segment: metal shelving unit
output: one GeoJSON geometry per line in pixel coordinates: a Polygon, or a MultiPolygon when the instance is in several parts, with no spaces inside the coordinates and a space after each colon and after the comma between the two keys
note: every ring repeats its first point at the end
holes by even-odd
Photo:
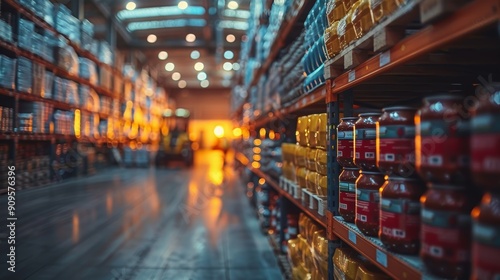
{"type": "MultiPolygon", "coordinates": [[[[423,97],[442,92],[469,91],[482,82],[481,77],[488,77],[489,74],[500,75],[500,56],[498,52],[500,44],[500,2],[496,0],[471,0],[454,10],[446,10],[446,3],[456,5],[455,1],[437,0],[417,0],[411,1],[383,20],[362,37],[351,44],[339,54],[325,63],[325,71],[326,85],[315,91],[298,99],[294,104],[266,113],[245,125],[256,131],[279,119],[292,119],[298,116],[320,111],[327,112],[329,137],[328,154],[328,209],[325,224],[329,241],[329,257],[331,261],[335,249],[345,243],[367,258],[380,269],[395,279],[435,279],[426,270],[419,256],[405,256],[392,253],[385,248],[379,239],[365,236],[352,224],[344,222],[338,214],[338,178],[341,168],[336,161],[335,133],[341,112],[346,116],[352,116],[356,108],[377,109],[397,104],[418,105],[423,97]],[[315,106],[322,103],[326,104],[321,110],[315,106]],[[420,18],[426,18],[422,24],[420,18]]],[[[278,191],[281,196],[293,202],[302,211],[312,217],[310,211],[287,193],[279,190],[279,185],[265,174],[249,165],[247,158],[244,163],[256,174],[264,178],[278,191]]],[[[333,279],[333,263],[329,261],[329,279],[333,279]]],[[[268,68],[262,68],[257,73],[265,73],[268,68]]],[[[274,57],[262,66],[270,65],[274,57]]],[[[243,106],[235,114],[241,113],[243,106]]]]}

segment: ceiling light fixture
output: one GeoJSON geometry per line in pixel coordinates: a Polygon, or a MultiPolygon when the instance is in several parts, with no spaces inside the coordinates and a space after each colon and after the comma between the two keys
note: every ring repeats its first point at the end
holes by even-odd
{"type": "Polygon", "coordinates": [[[166,60],[168,57],[168,53],[165,51],[160,51],[158,55],[158,58],[161,60],[166,60]]]}
{"type": "Polygon", "coordinates": [[[196,50],[195,50],[193,51],[192,51],[190,56],[192,60],[193,59],[198,59],[200,56],[200,52],[196,50]]]}
{"type": "Polygon", "coordinates": [[[180,80],[181,76],[182,75],[178,72],[174,72],[172,75],[172,79],[175,81],[176,81],[180,80]]]}
{"type": "Polygon", "coordinates": [[[153,34],[149,34],[151,35],[148,35],[147,40],[149,43],[155,43],[157,40],[157,36],[153,34]]]}
{"type": "Polygon", "coordinates": [[[229,80],[224,80],[223,79],[222,84],[224,87],[229,87],[231,83],[229,80]]]}
{"type": "Polygon", "coordinates": [[[232,51],[228,50],[224,52],[224,58],[227,59],[233,59],[234,57],[234,53],[232,51]]]}
{"type": "Polygon", "coordinates": [[[181,88],[181,89],[186,87],[187,86],[187,82],[184,80],[180,80],[178,83],[178,87],[181,88]]]}
{"type": "Polygon", "coordinates": [[[195,62],[194,69],[197,71],[202,71],[204,68],[204,64],[201,62],[197,62],[196,64],[195,62]]]}
{"type": "Polygon", "coordinates": [[[230,1],[228,4],[228,8],[232,10],[234,10],[238,9],[239,6],[237,2],[235,1],[230,1]]]}
{"type": "Polygon", "coordinates": [[[231,71],[233,68],[233,64],[229,62],[225,62],[223,65],[223,69],[227,71],[231,71]]]}
{"type": "Polygon", "coordinates": [[[226,41],[230,43],[233,43],[235,40],[235,36],[232,34],[228,34],[226,37],[226,41]]]}
{"type": "Polygon", "coordinates": [[[183,10],[187,9],[189,5],[188,4],[186,1],[180,1],[178,4],[178,8],[182,10],[183,10]]]}
{"type": "Polygon", "coordinates": [[[240,64],[236,62],[232,65],[233,70],[238,71],[240,68],[240,64]]]}
{"type": "Polygon", "coordinates": [[[195,41],[196,40],[196,36],[194,34],[190,33],[191,34],[187,34],[186,37],[186,41],[191,43],[195,41]]]}
{"type": "Polygon", "coordinates": [[[199,72],[197,75],[197,79],[201,81],[206,80],[207,78],[207,74],[204,72],[199,72]]]}
{"type": "Polygon", "coordinates": [[[203,88],[207,88],[209,85],[209,81],[208,80],[204,80],[200,82],[201,87],[203,88]]]}
{"type": "Polygon", "coordinates": [[[126,4],[126,9],[130,11],[134,10],[136,8],[136,4],[133,2],[131,1],[126,4]]]}
{"type": "Polygon", "coordinates": [[[168,71],[173,71],[175,67],[176,66],[172,63],[170,62],[165,65],[165,70],[168,71]]]}

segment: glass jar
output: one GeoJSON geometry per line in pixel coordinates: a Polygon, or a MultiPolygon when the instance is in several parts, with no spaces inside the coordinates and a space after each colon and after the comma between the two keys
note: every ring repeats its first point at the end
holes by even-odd
{"type": "Polygon", "coordinates": [[[471,223],[470,212],[472,209],[472,204],[464,188],[458,188],[457,186],[435,185],[430,185],[430,189],[420,198],[422,210],[421,215],[421,244],[420,255],[427,269],[438,277],[460,279],[469,277],[471,234],[471,223]]]}
{"type": "Polygon", "coordinates": [[[355,221],[356,197],[356,181],[359,176],[359,168],[344,168],[339,177],[339,213],[344,219],[347,222],[353,223],[355,221]]]}
{"type": "Polygon", "coordinates": [[[356,166],[365,171],[378,171],[376,164],[376,123],[381,114],[379,113],[362,113],[364,114],[359,114],[359,118],[356,122],[354,128],[354,162],[356,166]]]}
{"type": "Polygon", "coordinates": [[[497,279],[500,275],[500,267],[499,263],[500,255],[500,194],[496,193],[486,193],[483,197],[480,205],[474,208],[472,212],[473,226],[472,235],[472,280],[487,279],[497,279]]]}
{"type": "Polygon", "coordinates": [[[303,146],[307,146],[307,135],[308,121],[308,117],[306,116],[300,116],[302,117],[298,117],[297,123],[296,134],[296,140],[299,145],[303,146]]]}
{"type": "Polygon", "coordinates": [[[425,98],[423,107],[418,111],[415,117],[416,125],[416,167],[419,174],[425,181],[442,184],[467,185],[469,178],[469,122],[467,118],[468,115],[464,108],[464,100],[459,96],[445,95],[425,98]]]}
{"type": "Polygon", "coordinates": [[[380,226],[379,237],[383,244],[390,250],[397,253],[406,254],[418,254],[420,242],[420,198],[425,190],[425,185],[417,179],[390,176],[380,190],[380,199],[381,203],[380,216],[380,226]]]}
{"type": "Polygon", "coordinates": [[[355,202],[356,208],[356,214],[355,223],[359,230],[363,233],[370,236],[378,236],[379,228],[379,215],[380,209],[379,200],[379,190],[385,182],[383,173],[365,171],[361,171],[359,177],[356,182],[356,198],[355,202]]]}
{"type": "Polygon", "coordinates": [[[479,104],[472,113],[471,128],[471,144],[470,148],[471,162],[471,170],[474,183],[486,190],[498,192],[500,189],[500,105],[500,83],[493,83],[479,89],[477,96],[479,97],[479,104]]]}
{"type": "Polygon", "coordinates": [[[306,168],[312,171],[316,172],[316,163],[317,151],[319,150],[312,148],[306,148],[306,168]]]}
{"type": "Polygon", "coordinates": [[[337,127],[337,161],[341,166],[346,167],[356,167],[354,164],[354,153],[353,155],[354,150],[353,131],[355,122],[359,118],[355,117],[346,117],[342,118],[340,123],[337,127]]]}
{"type": "Polygon", "coordinates": [[[319,114],[318,126],[317,141],[317,145],[316,145],[318,149],[326,150],[328,141],[328,122],[327,113],[321,113],[323,114],[319,114]]]}
{"type": "Polygon", "coordinates": [[[307,146],[311,148],[315,148],[317,144],[317,138],[319,119],[319,114],[313,114],[308,116],[308,123],[307,142],[307,146]]]}
{"type": "Polygon", "coordinates": [[[377,152],[377,166],[380,171],[388,175],[407,177],[413,176],[415,172],[415,115],[416,109],[409,107],[390,107],[382,109],[384,112],[377,122],[377,140],[376,144],[377,152]]]}
{"type": "Polygon", "coordinates": [[[326,176],[327,174],[327,160],[328,162],[327,152],[323,150],[317,150],[315,162],[316,166],[316,171],[320,174],[326,176]]]}
{"type": "Polygon", "coordinates": [[[327,176],[319,175],[318,180],[317,190],[317,194],[322,197],[326,197],[327,195],[328,178],[327,176]]]}

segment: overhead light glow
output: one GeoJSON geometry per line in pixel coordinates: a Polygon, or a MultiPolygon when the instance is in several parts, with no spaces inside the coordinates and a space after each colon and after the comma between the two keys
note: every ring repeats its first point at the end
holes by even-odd
{"type": "Polygon", "coordinates": [[[174,72],[172,75],[172,79],[175,81],[176,81],[180,80],[181,76],[182,75],[178,72],[174,72]]]}
{"type": "Polygon", "coordinates": [[[173,28],[186,27],[201,27],[206,26],[207,22],[203,19],[175,19],[173,20],[147,21],[129,23],[127,26],[128,31],[148,30],[153,29],[173,28]]]}
{"type": "Polygon", "coordinates": [[[235,62],[235,64],[234,62],[232,68],[236,71],[237,71],[241,68],[240,67],[239,63],[235,62]]]}
{"type": "Polygon", "coordinates": [[[189,42],[194,42],[196,40],[196,36],[195,35],[190,33],[191,34],[187,34],[186,37],[186,41],[189,42]]]}
{"type": "Polygon", "coordinates": [[[223,69],[227,71],[231,71],[233,68],[233,67],[232,63],[228,62],[225,62],[223,65],[223,69]]]}
{"type": "Polygon", "coordinates": [[[249,25],[249,23],[245,21],[224,20],[223,20],[221,22],[220,20],[218,27],[220,28],[227,29],[246,30],[248,29],[249,25]]]}
{"type": "Polygon", "coordinates": [[[131,1],[126,4],[126,9],[130,11],[134,10],[136,8],[136,4],[133,2],[131,1]]]}
{"type": "Polygon", "coordinates": [[[238,9],[239,6],[237,2],[235,1],[230,1],[228,4],[228,8],[232,10],[234,10],[238,9]]]}
{"type": "Polygon", "coordinates": [[[181,88],[185,88],[187,86],[187,82],[184,80],[180,80],[178,83],[178,87],[181,88]]]}
{"type": "Polygon", "coordinates": [[[196,64],[195,62],[194,69],[197,71],[202,71],[204,68],[204,64],[201,62],[197,62],[196,64]]]}
{"type": "Polygon", "coordinates": [[[224,87],[229,87],[230,85],[230,81],[228,80],[224,80],[223,79],[222,84],[224,87]]]}
{"type": "Polygon", "coordinates": [[[207,74],[204,72],[199,72],[197,75],[198,80],[202,81],[207,79],[207,74]]]}
{"type": "Polygon", "coordinates": [[[157,40],[157,36],[153,34],[149,34],[151,35],[148,35],[147,40],[149,43],[155,43],[157,40]]]}
{"type": "Polygon", "coordinates": [[[178,8],[182,10],[183,10],[187,9],[189,5],[188,4],[186,1],[180,1],[178,4],[178,8]]]}
{"type": "Polygon", "coordinates": [[[227,9],[223,11],[223,15],[226,17],[230,17],[237,18],[246,19],[250,18],[250,13],[249,11],[241,10],[227,10],[227,9]]]}
{"type": "Polygon", "coordinates": [[[160,51],[158,55],[158,58],[161,60],[166,60],[168,57],[168,53],[165,51],[160,51]]]}
{"type": "Polygon", "coordinates": [[[200,52],[196,50],[194,50],[193,52],[192,50],[190,57],[193,59],[198,59],[200,56],[200,52]]]}
{"type": "Polygon", "coordinates": [[[224,52],[224,58],[227,59],[233,59],[234,57],[234,53],[232,51],[228,50],[224,52]]]}
{"type": "Polygon", "coordinates": [[[236,39],[234,35],[232,34],[228,34],[226,37],[226,41],[230,43],[233,43],[235,40],[236,39]]]}
{"type": "Polygon", "coordinates": [[[209,81],[208,80],[204,80],[200,82],[201,87],[203,88],[207,88],[209,85],[209,81]]]}
{"type": "Polygon", "coordinates": [[[170,62],[165,65],[165,70],[168,71],[173,71],[175,67],[176,66],[172,63],[170,62]]]}

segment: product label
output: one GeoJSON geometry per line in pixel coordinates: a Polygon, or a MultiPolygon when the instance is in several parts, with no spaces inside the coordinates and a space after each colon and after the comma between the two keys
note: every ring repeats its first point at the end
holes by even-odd
{"type": "Polygon", "coordinates": [[[356,129],[355,140],[355,159],[364,160],[366,159],[371,160],[375,160],[376,144],[376,129],[356,129]]]}
{"type": "Polygon", "coordinates": [[[338,155],[336,156],[343,158],[353,158],[353,153],[354,145],[353,140],[341,140],[339,139],[337,143],[338,143],[338,155]]]}
{"type": "Polygon", "coordinates": [[[378,134],[378,138],[385,139],[403,139],[401,138],[413,139],[415,136],[415,126],[407,125],[385,125],[383,126],[379,126],[378,134]]]}
{"type": "Polygon", "coordinates": [[[472,253],[473,273],[474,279],[500,279],[500,267],[498,264],[498,256],[500,256],[500,227],[496,227],[488,225],[484,225],[479,223],[473,223],[473,236],[472,253]]]}
{"type": "Polygon", "coordinates": [[[379,201],[379,194],[378,190],[372,190],[356,189],[356,219],[362,222],[372,224],[379,222],[379,208],[380,210],[379,201]]]}
{"type": "Polygon", "coordinates": [[[339,209],[354,212],[355,210],[355,201],[356,197],[355,188],[355,183],[345,182],[340,181],[339,184],[339,209]]]}
{"type": "Polygon", "coordinates": [[[497,147],[500,147],[500,134],[496,133],[488,133],[484,134],[473,134],[471,138],[471,165],[472,171],[477,172],[500,173],[500,149],[497,147]]]}
{"type": "Polygon", "coordinates": [[[472,134],[488,134],[493,132],[495,133],[499,133],[500,131],[500,115],[489,114],[486,114],[482,115],[478,115],[471,119],[471,130],[472,134]]]}
{"type": "Polygon", "coordinates": [[[383,199],[381,201],[380,226],[383,234],[393,238],[398,238],[410,241],[418,240],[420,231],[420,203],[405,199],[383,199]]]}
{"type": "Polygon", "coordinates": [[[422,209],[421,218],[422,221],[421,230],[422,252],[433,257],[451,262],[467,262],[470,258],[470,250],[469,246],[471,237],[470,230],[470,223],[471,219],[469,215],[460,213],[422,209]]]}

